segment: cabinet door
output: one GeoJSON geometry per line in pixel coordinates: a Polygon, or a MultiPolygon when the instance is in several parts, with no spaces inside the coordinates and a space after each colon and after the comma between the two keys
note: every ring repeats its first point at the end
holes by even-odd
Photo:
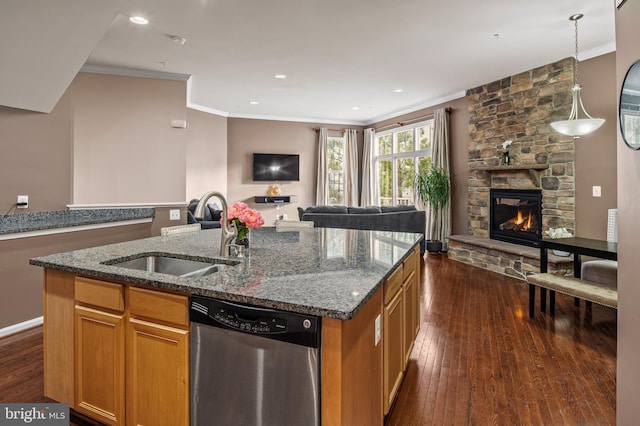
{"type": "Polygon", "coordinates": [[[403,328],[404,336],[404,368],[407,364],[413,347],[416,334],[417,322],[417,316],[416,312],[418,308],[418,301],[416,279],[415,273],[412,272],[403,284],[404,319],[404,324],[403,328]]]}
{"type": "Polygon", "coordinates": [[[189,331],[130,318],[127,327],[127,425],[142,425],[173,426],[189,424],[189,331]]]}
{"type": "Polygon", "coordinates": [[[109,313],[81,306],[75,306],[75,409],[79,412],[109,425],[117,425],[124,424],[124,378],[125,374],[124,365],[124,315],[109,313]]]}
{"type": "Polygon", "coordinates": [[[403,326],[404,322],[403,301],[403,291],[398,291],[396,295],[388,304],[384,306],[383,331],[384,353],[384,415],[388,413],[397,393],[402,380],[404,368],[404,363],[403,326]]]}

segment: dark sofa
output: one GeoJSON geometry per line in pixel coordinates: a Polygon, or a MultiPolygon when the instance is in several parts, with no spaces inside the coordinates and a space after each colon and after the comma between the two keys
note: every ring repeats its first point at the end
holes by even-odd
{"type": "MultiPolygon", "coordinates": [[[[398,205],[396,206],[379,206],[357,207],[335,206],[312,206],[305,209],[298,208],[299,218],[305,221],[312,221],[316,227],[373,230],[420,233],[424,236],[426,225],[426,216],[424,211],[418,210],[414,206],[398,205]]],[[[425,253],[425,239],[421,243],[421,254],[425,253]]]]}
{"type": "Polygon", "coordinates": [[[187,211],[187,224],[193,224],[197,223],[201,224],[201,228],[204,229],[221,228],[220,220],[222,211],[217,209],[216,206],[209,204],[205,210],[205,214],[203,219],[199,220],[195,218],[194,213],[199,201],[200,200],[194,199],[190,201],[187,211]]]}

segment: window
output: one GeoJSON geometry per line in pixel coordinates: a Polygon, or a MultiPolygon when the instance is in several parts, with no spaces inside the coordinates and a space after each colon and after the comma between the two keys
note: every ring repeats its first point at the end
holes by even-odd
{"type": "Polygon", "coordinates": [[[329,195],[329,205],[345,205],[345,189],[344,185],[345,173],[345,142],[343,137],[328,137],[327,142],[328,185],[329,195]]]}
{"type": "Polygon", "coordinates": [[[376,134],[374,160],[376,171],[376,182],[379,197],[378,205],[394,205],[398,204],[411,205],[415,204],[414,178],[416,173],[428,170],[432,163],[431,155],[433,131],[433,119],[376,134]]]}

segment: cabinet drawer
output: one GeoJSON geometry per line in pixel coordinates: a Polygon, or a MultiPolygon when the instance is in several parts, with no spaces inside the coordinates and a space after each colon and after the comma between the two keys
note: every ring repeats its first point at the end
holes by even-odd
{"type": "Polygon", "coordinates": [[[417,246],[406,259],[403,263],[403,279],[405,282],[411,274],[418,267],[419,263],[419,250],[417,246]]]}
{"type": "Polygon", "coordinates": [[[384,285],[384,304],[387,305],[393,298],[397,292],[401,289],[403,281],[403,266],[400,264],[387,280],[384,285]]]}
{"type": "Polygon", "coordinates": [[[123,285],[82,277],[75,277],[75,302],[120,312],[124,312],[124,300],[123,285]]]}
{"type": "Polygon", "coordinates": [[[129,312],[132,317],[153,320],[162,323],[184,327],[188,327],[188,298],[185,296],[144,289],[135,287],[128,287],[128,294],[129,312]]]}

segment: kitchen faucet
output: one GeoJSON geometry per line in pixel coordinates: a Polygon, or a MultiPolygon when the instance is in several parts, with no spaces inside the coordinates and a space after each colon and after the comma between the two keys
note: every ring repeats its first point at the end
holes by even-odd
{"type": "Polygon", "coordinates": [[[219,192],[215,191],[211,191],[204,194],[198,203],[193,216],[197,219],[204,219],[204,209],[207,208],[207,201],[214,196],[220,200],[222,205],[222,225],[221,229],[222,233],[221,237],[220,256],[225,257],[229,257],[231,241],[237,236],[237,230],[233,222],[229,228],[228,220],[227,203],[225,197],[219,192]]]}

